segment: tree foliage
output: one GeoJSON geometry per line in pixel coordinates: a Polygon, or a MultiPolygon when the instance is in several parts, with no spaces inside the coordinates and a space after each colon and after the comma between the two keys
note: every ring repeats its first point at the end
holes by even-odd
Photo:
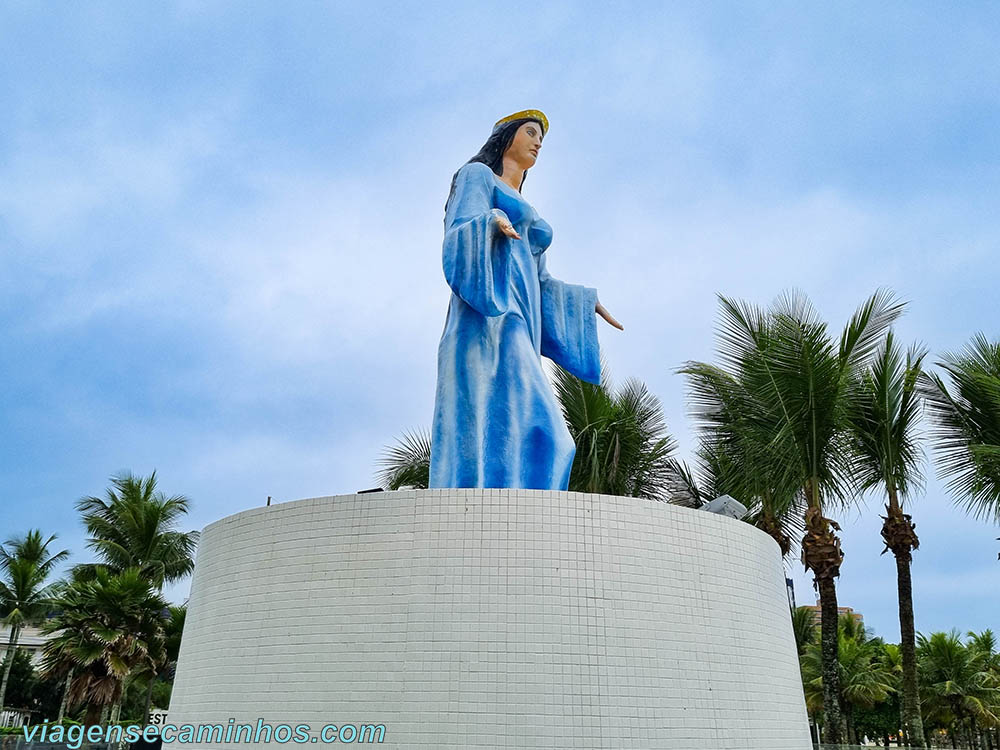
{"type": "MultiPolygon", "coordinates": [[[[25,625],[37,624],[43,619],[51,607],[54,587],[47,582],[57,566],[70,556],[68,551],[53,552],[48,549],[57,537],[53,535],[44,540],[40,530],[32,530],[22,537],[11,538],[0,546],[0,620],[11,629],[7,649],[8,654],[16,653],[20,632],[25,625]]],[[[0,677],[0,711],[4,706],[14,660],[8,659],[0,677]]]]}
{"type": "Polygon", "coordinates": [[[992,635],[980,641],[974,637],[967,643],[963,642],[958,632],[954,630],[948,633],[938,632],[926,637],[919,635],[917,651],[922,710],[930,727],[949,728],[954,732],[975,734],[978,726],[995,727],[1000,725],[1000,677],[990,651],[983,648],[992,635]]]}
{"type": "Polygon", "coordinates": [[[381,467],[376,476],[379,485],[387,490],[398,490],[404,487],[423,489],[428,488],[431,448],[431,440],[430,433],[424,429],[404,433],[395,445],[387,447],[378,462],[381,467]]]}
{"type": "Polygon", "coordinates": [[[666,500],[686,492],[688,484],[673,454],[677,444],[667,432],[661,403],[641,381],[630,379],[615,389],[605,369],[600,384],[586,383],[558,366],[555,370],[554,388],[570,433],[577,446],[568,488],[573,491],[666,500]]]}
{"type": "Polygon", "coordinates": [[[934,373],[929,373],[923,378],[924,391],[933,421],[933,447],[941,476],[948,479],[948,487],[958,503],[974,516],[1000,523],[1000,343],[991,342],[983,334],[977,334],[961,352],[945,354],[937,365],[945,371],[946,379],[934,373]]]}
{"type": "Polygon", "coordinates": [[[131,673],[145,671],[164,660],[165,644],[163,622],[167,612],[167,604],[142,569],[135,567],[115,573],[104,567],[97,567],[89,579],[75,581],[64,586],[56,600],[54,613],[42,629],[50,636],[43,648],[43,669],[46,677],[61,678],[73,673],[69,696],[71,703],[86,702],[92,710],[119,702],[125,681],[131,673]]]}
{"type": "MultiPolygon", "coordinates": [[[[198,531],[182,532],[175,529],[177,523],[189,511],[190,501],[182,495],[168,497],[157,489],[156,471],[148,477],[136,477],[129,473],[114,477],[103,498],[91,496],[80,499],[76,506],[90,535],[86,544],[112,572],[121,572],[135,567],[158,588],[187,576],[193,570],[198,531]]],[[[82,566],[81,574],[90,575],[92,566],[82,566]]]]}

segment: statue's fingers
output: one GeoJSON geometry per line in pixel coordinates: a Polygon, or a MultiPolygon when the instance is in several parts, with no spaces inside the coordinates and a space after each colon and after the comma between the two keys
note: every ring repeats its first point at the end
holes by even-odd
{"type": "Polygon", "coordinates": [[[624,330],[623,325],[612,316],[606,310],[602,309],[600,312],[601,316],[611,325],[616,328],[620,330],[624,330]]]}

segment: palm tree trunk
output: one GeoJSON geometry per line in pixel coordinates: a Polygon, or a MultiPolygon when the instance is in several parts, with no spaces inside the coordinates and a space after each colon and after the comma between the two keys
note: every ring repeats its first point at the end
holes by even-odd
{"type": "Polygon", "coordinates": [[[58,713],[57,723],[61,723],[68,707],[70,689],[73,673],[71,669],[67,674],[63,693],[58,713]]]}
{"type": "Polygon", "coordinates": [[[826,577],[817,580],[820,598],[821,612],[821,645],[824,715],[826,719],[826,733],[825,742],[829,744],[838,744],[842,741],[841,730],[841,714],[839,705],[838,634],[838,609],[835,585],[832,578],[826,577]]]}
{"type": "Polygon", "coordinates": [[[88,703],[84,720],[84,724],[88,726],[100,723],[103,723],[103,716],[104,708],[102,705],[94,703],[88,703]]]}
{"type": "MultiPolygon", "coordinates": [[[[812,503],[805,513],[806,532],[802,542],[802,559],[806,568],[812,571],[820,599],[821,621],[821,650],[822,664],[823,706],[826,728],[825,742],[829,744],[840,744],[842,740],[841,724],[842,720],[839,702],[840,686],[839,676],[838,607],[834,578],[839,575],[839,568],[844,558],[835,531],[840,529],[836,523],[822,516],[818,503],[812,503]]],[[[811,497],[814,488],[806,484],[806,497],[811,497]]]]}
{"type": "Polygon", "coordinates": [[[920,708],[915,649],[915,634],[910,563],[912,559],[911,551],[919,547],[919,541],[909,516],[902,513],[895,486],[888,485],[889,503],[882,530],[882,536],[888,549],[892,551],[896,559],[897,575],[898,611],[900,625],[902,668],[902,716],[905,733],[912,747],[923,748],[923,729],[920,708]]]}
{"type": "Polygon", "coordinates": [[[157,675],[154,671],[150,678],[146,698],[143,719],[143,726],[148,725],[149,721],[152,698],[153,690],[157,675]]]}
{"type": "Polygon", "coordinates": [[[2,680],[0,683],[0,712],[4,710],[6,692],[17,646],[19,636],[20,626],[12,623],[8,645],[5,655],[6,664],[2,680]]]}
{"type": "Polygon", "coordinates": [[[790,537],[782,531],[781,522],[775,515],[773,508],[770,507],[770,503],[765,501],[763,505],[761,517],[757,523],[758,527],[773,538],[779,546],[782,556],[782,560],[786,557],[791,549],[792,541],[790,537]]]}
{"type": "MultiPolygon", "coordinates": [[[[111,711],[109,723],[110,725],[114,725],[118,723],[120,716],[122,698],[119,698],[113,705],[111,711]]],[[[116,744],[112,738],[108,743],[107,750],[114,750],[116,744]]]]}

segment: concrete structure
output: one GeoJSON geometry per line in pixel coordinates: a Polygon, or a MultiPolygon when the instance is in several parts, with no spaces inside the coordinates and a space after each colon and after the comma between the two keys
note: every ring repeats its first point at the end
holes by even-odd
{"type": "Polygon", "coordinates": [[[316,738],[324,725],[385,725],[384,747],[441,749],[624,748],[808,750],[811,746],[779,550],[771,538],[743,522],[700,511],[631,498],[518,490],[429,490],[317,498],[246,511],[206,527],[200,546],[170,712],[172,724],[237,723],[308,724],[316,738]]]}

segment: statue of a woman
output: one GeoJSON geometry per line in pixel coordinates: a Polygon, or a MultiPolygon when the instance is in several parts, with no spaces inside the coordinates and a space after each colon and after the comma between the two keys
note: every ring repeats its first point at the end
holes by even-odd
{"type": "Polygon", "coordinates": [[[598,302],[596,289],[559,282],[546,271],[545,253],[552,240],[552,229],[520,195],[527,170],[534,165],[549,125],[544,113],[527,109],[499,120],[481,151],[456,172],[446,206],[443,267],[452,295],[438,354],[438,377],[433,424],[429,487],[435,488],[467,487],[567,489],[575,446],[539,359],[542,354],[585,381],[599,383],[600,363],[595,312],[616,328],[623,328],[598,302]]]}

